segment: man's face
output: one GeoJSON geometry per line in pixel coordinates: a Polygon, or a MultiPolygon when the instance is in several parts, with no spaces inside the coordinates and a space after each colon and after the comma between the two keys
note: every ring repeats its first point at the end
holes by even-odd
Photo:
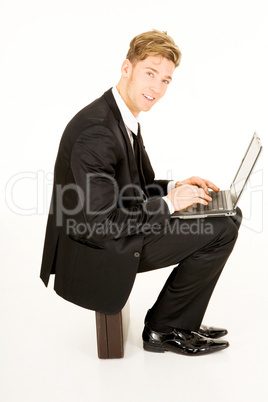
{"type": "Polygon", "coordinates": [[[175,67],[174,63],[170,60],[159,56],[149,56],[144,60],[139,62],[134,66],[127,60],[123,63],[122,70],[123,74],[125,74],[126,82],[126,90],[123,97],[126,104],[134,116],[137,117],[140,111],[149,111],[153,105],[163,97],[172,78],[175,67]]]}

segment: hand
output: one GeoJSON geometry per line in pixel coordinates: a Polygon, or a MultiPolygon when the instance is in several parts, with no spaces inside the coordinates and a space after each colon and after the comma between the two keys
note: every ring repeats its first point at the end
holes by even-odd
{"type": "Polygon", "coordinates": [[[213,191],[218,192],[219,190],[219,189],[216,185],[209,181],[205,179],[203,179],[199,177],[194,176],[192,177],[182,181],[177,181],[175,185],[175,189],[176,188],[185,184],[194,185],[203,188],[206,194],[209,194],[209,192],[208,188],[212,189],[213,191]]]}
{"type": "Polygon", "coordinates": [[[201,204],[206,205],[213,199],[208,195],[207,195],[203,188],[194,185],[184,184],[180,184],[167,194],[167,197],[171,202],[176,212],[184,209],[196,203],[200,203],[201,204]]]}

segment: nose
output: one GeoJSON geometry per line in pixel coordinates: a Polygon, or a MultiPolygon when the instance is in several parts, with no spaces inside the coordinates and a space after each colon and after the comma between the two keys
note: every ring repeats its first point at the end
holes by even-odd
{"type": "Polygon", "coordinates": [[[160,81],[154,81],[150,87],[150,91],[151,90],[155,93],[157,94],[161,92],[162,84],[162,82],[160,81]]]}

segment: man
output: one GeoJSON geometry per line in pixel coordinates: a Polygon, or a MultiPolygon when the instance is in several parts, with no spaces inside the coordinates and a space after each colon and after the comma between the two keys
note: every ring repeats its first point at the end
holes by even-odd
{"type": "Polygon", "coordinates": [[[164,32],[154,30],[138,35],[131,41],[126,60],[122,64],[120,81],[117,85],[78,113],[68,124],[62,137],[55,166],[54,186],[45,242],[41,273],[42,279],[47,286],[50,273],[55,273],[55,291],[66,300],[86,308],[113,315],[121,310],[128,298],[137,273],[179,264],[171,273],[154,306],[147,313],[143,335],[144,348],[149,351],[162,352],[168,350],[187,355],[210,353],[228,347],[228,342],[216,339],[226,334],[227,330],[201,326],[202,319],[215,285],[236,241],[241,215],[239,209],[235,218],[214,218],[205,220],[208,230],[197,232],[194,228],[204,222],[191,220],[181,223],[179,219],[170,220],[171,214],[195,203],[207,204],[211,199],[208,194],[208,187],[217,192],[219,188],[209,181],[196,177],[174,183],[166,180],[155,180],[153,170],[143,144],[137,119],[141,111],[149,111],[154,104],[163,97],[171,81],[175,69],[180,63],[181,53],[171,37],[164,32]]]}

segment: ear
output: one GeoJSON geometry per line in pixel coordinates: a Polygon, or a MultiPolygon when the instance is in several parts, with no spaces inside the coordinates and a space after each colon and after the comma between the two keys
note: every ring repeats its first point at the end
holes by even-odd
{"type": "Polygon", "coordinates": [[[125,59],[122,65],[121,69],[121,73],[123,77],[128,78],[131,74],[132,69],[132,65],[130,61],[127,59],[125,59]]]}

